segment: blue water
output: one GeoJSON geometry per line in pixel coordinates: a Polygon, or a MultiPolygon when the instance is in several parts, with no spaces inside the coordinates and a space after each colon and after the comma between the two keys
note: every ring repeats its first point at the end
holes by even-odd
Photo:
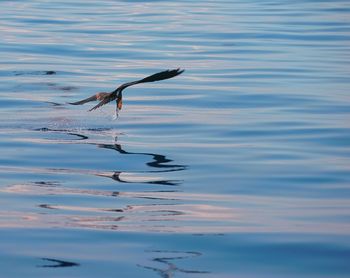
{"type": "Polygon", "coordinates": [[[118,1],[1,1],[0,6],[0,182],[0,277],[294,277],[350,277],[350,1],[297,0],[261,1],[118,1]],[[92,112],[87,112],[94,104],[73,106],[66,103],[85,98],[97,92],[112,90],[122,83],[139,79],[159,71],[181,67],[186,71],[173,79],[131,87],[125,90],[122,110],[117,120],[113,120],[114,103],[92,112]]]}

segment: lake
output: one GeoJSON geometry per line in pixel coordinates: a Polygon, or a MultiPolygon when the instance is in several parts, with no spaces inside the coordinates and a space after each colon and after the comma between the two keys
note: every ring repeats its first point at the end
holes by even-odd
{"type": "Polygon", "coordinates": [[[254,277],[350,277],[350,3],[342,0],[206,1],[120,1],[40,0],[34,1],[1,1],[0,50],[1,67],[0,72],[0,277],[254,277]],[[117,119],[113,119],[115,102],[88,113],[95,103],[76,106],[68,104],[101,92],[110,92],[122,83],[134,81],[163,70],[185,68],[184,73],[172,79],[134,86],[124,91],[123,107],[117,119]]]}

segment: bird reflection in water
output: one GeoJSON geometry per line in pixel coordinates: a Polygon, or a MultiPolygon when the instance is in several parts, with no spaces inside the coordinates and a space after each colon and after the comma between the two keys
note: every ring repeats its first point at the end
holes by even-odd
{"type": "Polygon", "coordinates": [[[174,261],[180,260],[187,259],[203,255],[200,252],[188,251],[183,252],[179,251],[171,251],[153,250],[151,251],[146,251],[156,255],[152,260],[153,262],[162,264],[164,266],[163,268],[150,266],[138,265],[140,267],[156,272],[160,277],[165,278],[170,278],[174,277],[176,273],[195,274],[206,274],[211,272],[206,271],[194,270],[190,270],[178,267],[174,261]]]}
{"type": "Polygon", "coordinates": [[[158,168],[167,169],[167,172],[172,171],[177,171],[184,170],[188,167],[184,165],[168,164],[164,164],[166,163],[174,161],[173,160],[166,158],[166,156],[159,154],[143,152],[128,152],[124,150],[123,149],[121,145],[117,143],[118,138],[116,136],[115,139],[115,144],[99,144],[97,145],[101,148],[111,149],[115,150],[121,154],[134,155],[140,155],[151,156],[153,159],[153,161],[146,163],[148,166],[158,168]]]}
{"type": "MultiPolygon", "coordinates": [[[[116,151],[120,154],[125,155],[138,155],[150,157],[153,159],[145,164],[152,168],[156,168],[156,170],[148,171],[140,171],[147,173],[162,173],[180,171],[186,170],[188,167],[187,165],[175,164],[170,164],[173,160],[169,159],[164,155],[155,153],[147,152],[131,152],[124,150],[121,144],[117,143],[119,137],[114,137],[114,142],[110,144],[104,144],[92,142],[85,142],[83,143],[96,146],[99,148],[107,149],[116,151]]],[[[92,171],[77,170],[67,169],[55,169],[59,172],[68,172],[72,173],[79,172],[84,173],[88,172],[97,176],[109,177],[118,182],[125,183],[140,183],[139,180],[137,182],[128,180],[122,178],[123,171],[114,171],[112,175],[107,175],[104,173],[92,171]]],[[[36,131],[58,133],[63,133],[75,137],[76,139],[70,141],[70,143],[77,142],[87,141],[90,139],[88,135],[84,134],[76,130],[64,129],[49,129],[51,128],[43,128],[35,129],[36,131]]],[[[178,185],[183,181],[179,180],[145,180],[140,182],[141,183],[172,186],[178,185]]],[[[88,129],[87,131],[91,132],[96,131],[102,131],[99,129],[88,129]]]]}
{"type": "MultiPolygon", "coordinates": [[[[128,151],[120,144],[117,137],[110,144],[93,139],[96,131],[100,134],[101,130],[50,129],[46,128],[36,129],[41,132],[59,133],[60,137],[50,136],[44,140],[60,144],[82,144],[111,151],[119,157],[140,156],[146,158],[144,164],[147,168],[138,172],[133,169],[125,171],[114,170],[110,171],[103,171],[95,169],[55,168],[36,169],[45,173],[91,175],[113,179],[119,183],[134,184],[140,185],[144,184],[151,185],[151,190],[142,191],[143,187],[128,191],[104,190],[97,188],[83,188],[77,187],[69,188],[60,186],[52,181],[47,182],[43,180],[13,188],[22,192],[34,192],[34,194],[52,195],[52,194],[68,196],[74,195],[82,196],[101,196],[119,198],[121,202],[112,202],[113,206],[101,207],[93,204],[82,206],[63,203],[57,204],[41,203],[36,206],[48,211],[35,217],[41,221],[50,225],[53,223],[60,226],[86,228],[116,230],[134,230],[145,229],[151,231],[165,231],[172,229],[177,217],[183,215],[183,211],[175,206],[182,200],[170,194],[178,190],[165,188],[162,186],[178,186],[183,181],[162,178],[157,174],[186,170],[188,166],[175,163],[165,155],[151,152],[134,152],[128,151]],[[61,134],[70,135],[62,140],[61,134]],[[156,194],[165,191],[168,195],[156,194]],[[58,213],[51,214],[54,209],[58,213]],[[34,184],[36,188],[32,188],[34,184]]],[[[111,133],[109,129],[104,131],[107,135],[111,133]]]]}
{"type": "MultiPolygon", "coordinates": [[[[129,152],[124,150],[121,145],[117,143],[118,138],[115,136],[115,144],[97,144],[98,147],[101,148],[114,150],[121,154],[126,155],[139,155],[148,156],[152,157],[152,161],[146,163],[147,166],[159,169],[155,171],[146,171],[149,172],[166,172],[181,171],[187,169],[187,165],[173,164],[167,164],[174,160],[169,159],[164,155],[154,153],[142,152],[129,152]]],[[[155,181],[147,181],[144,183],[153,184],[167,185],[169,186],[178,185],[180,181],[176,180],[157,180],[155,181]]],[[[119,182],[125,182],[130,183],[130,181],[123,180],[120,176],[122,172],[115,171],[111,178],[119,182]]]]}

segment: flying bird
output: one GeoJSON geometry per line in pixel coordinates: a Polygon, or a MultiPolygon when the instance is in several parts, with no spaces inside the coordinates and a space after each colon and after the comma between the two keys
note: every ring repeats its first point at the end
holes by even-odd
{"type": "Polygon", "coordinates": [[[130,86],[142,83],[154,82],[172,78],[184,72],[184,70],[180,70],[180,68],[177,69],[162,71],[149,76],[139,80],[122,84],[118,88],[113,91],[109,93],[105,92],[100,92],[88,98],[84,99],[80,101],[69,103],[75,105],[81,105],[93,101],[100,101],[98,104],[89,110],[90,111],[94,110],[112,101],[116,100],[116,116],[118,116],[118,112],[122,107],[122,94],[123,90],[130,86]]]}

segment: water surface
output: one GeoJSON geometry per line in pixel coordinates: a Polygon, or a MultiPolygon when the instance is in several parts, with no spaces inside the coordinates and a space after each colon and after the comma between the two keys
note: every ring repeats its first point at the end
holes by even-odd
{"type": "Polygon", "coordinates": [[[1,1],[0,88],[0,269],[4,277],[337,277],[349,277],[350,233],[350,94],[350,7],[348,1],[107,1],[5,1],[1,1]],[[132,81],[162,70],[180,67],[187,71],[173,79],[130,88],[125,91],[123,108],[118,119],[113,121],[114,105],[110,104],[94,112],[86,112],[93,105],[71,106],[66,103],[79,100],[100,91],[110,91],[121,83],[132,81]]]}

